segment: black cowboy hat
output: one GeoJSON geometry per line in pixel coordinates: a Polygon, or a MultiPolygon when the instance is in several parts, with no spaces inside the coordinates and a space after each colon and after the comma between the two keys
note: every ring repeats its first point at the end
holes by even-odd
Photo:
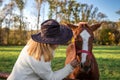
{"type": "Polygon", "coordinates": [[[68,27],[61,25],[55,20],[51,19],[44,21],[41,25],[41,29],[39,33],[31,35],[32,39],[37,42],[43,43],[56,44],[64,44],[68,42],[72,37],[73,35],[72,30],[68,27]]]}

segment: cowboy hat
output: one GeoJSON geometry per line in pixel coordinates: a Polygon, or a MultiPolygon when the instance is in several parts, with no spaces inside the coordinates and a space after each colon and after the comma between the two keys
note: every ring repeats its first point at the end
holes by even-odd
{"type": "Polygon", "coordinates": [[[68,42],[72,37],[73,35],[72,30],[68,27],[61,25],[55,20],[51,19],[44,21],[41,25],[41,29],[39,33],[31,35],[32,39],[37,42],[43,43],[56,44],[64,44],[68,42]]]}

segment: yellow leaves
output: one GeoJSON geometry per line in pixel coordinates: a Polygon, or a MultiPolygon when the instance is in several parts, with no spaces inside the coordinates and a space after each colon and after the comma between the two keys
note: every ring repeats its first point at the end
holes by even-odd
{"type": "Polygon", "coordinates": [[[108,31],[108,35],[111,35],[113,33],[109,32],[108,31]]]}
{"type": "Polygon", "coordinates": [[[115,35],[113,33],[109,32],[108,31],[109,39],[110,41],[114,41],[115,39],[115,35]]]}

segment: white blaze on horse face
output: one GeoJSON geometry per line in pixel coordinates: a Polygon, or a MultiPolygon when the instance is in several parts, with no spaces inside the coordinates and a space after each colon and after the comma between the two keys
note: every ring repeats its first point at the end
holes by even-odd
{"type": "MultiPolygon", "coordinates": [[[[82,50],[84,50],[88,51],[88,40],[90,36],[90,34],[86,31],[88,30],[83,30],[80,34],[80,35],[82,38],[83,42],[82,46],[82,50]]],[[[82,53],[81,57],[82,55],[81,63],[85,63],[86,62],[86,58],[87,54],[86,53],[82,53]]]]}

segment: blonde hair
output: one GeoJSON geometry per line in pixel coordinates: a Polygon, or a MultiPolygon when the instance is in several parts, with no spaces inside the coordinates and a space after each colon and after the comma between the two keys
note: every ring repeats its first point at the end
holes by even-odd
{"type": "Polygon", "coordinates": [[[53,57],[53,53],[52,55],[53,51],[52,45],[44,43],[35,42],[34,40],[30,39],[27,44],[29,46],[28,50],[27,50],[30,56],[32,56],[37,60],[41,60],[41,56],[43,55],[45,62],[50,61],[53,57]]]}

